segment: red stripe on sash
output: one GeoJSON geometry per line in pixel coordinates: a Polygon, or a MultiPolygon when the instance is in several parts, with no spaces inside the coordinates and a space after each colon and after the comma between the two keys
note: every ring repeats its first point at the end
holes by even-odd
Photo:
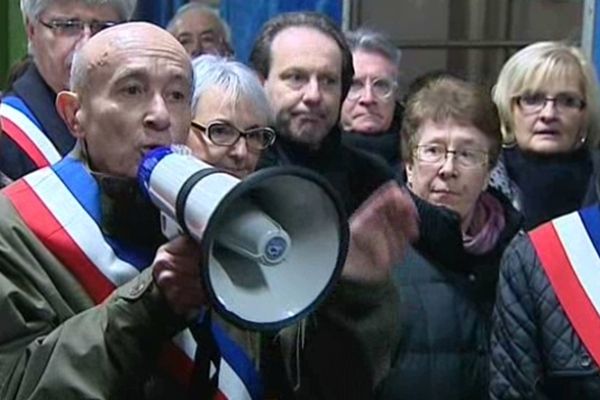
{"type": "Polygon", "coordinates": [[[51,252],[63,263],[82,285],[96,304],[102,302],[116,287],[107,279],[89,259],[73,239],[64,229],[39,197],[29,186],[25,180],[18,180],[13,185],[9,185],[5,190],[6,194],[10,199],[25,223],[51,252]]]}
{"type": "Polygon", "coordinates": [[[33,141],[21,130],[19,126],[14,123],[8,118],[2,117],[1,120],[3,130],[27,155],[38,168],[46,167],[50,165],[49,161],[33,141]]]}
{"type": "Polygon", "coordinates": [[[191,385],[191,380],[193,373],[194,367],[193,363],[183,350],[177,347],[173,342],[170,342],[165,344],[157,362],[158,362],[159,369],[166,371],[170,371],[171,375],[175,378],[180,385],[187,388],[191,385]],[[175,366],[179,367],[176,371],[175,366]]]}
{"type": "Polygon", "coordinates": [[[600,317],[586,294],[573,269],[555,229],[551,222],[543,225],[529,233],[537,254],[561,305],[578,335],[597,364],[600,364],[600,317]]]}

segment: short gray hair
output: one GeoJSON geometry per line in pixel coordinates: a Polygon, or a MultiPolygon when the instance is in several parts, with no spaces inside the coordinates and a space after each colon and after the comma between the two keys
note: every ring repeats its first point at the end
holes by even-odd
{"type": "Polygon", "coordinates": [[[131,19],[136,8],[137,0],[21,0],[21,10],[23,17],[32,20],[37,19],[50,5],[57,3],[82,3],[89,6],[93,6],[108,5],[114,8],[121,20],[126,21],[131,19]]]}
{"type": "Polygon", "coordinates": [[[345,32],[346,39],[350,48],[353,53],[360,50],[369,53],[376,53],[384,57],[397,67],[399,67],[401,59],[401,51],[395,46],[393,44],[387,36],[382,33],[370,29],[363,28],[353,31],[345,32]]]}
{"type": "Polygon", "coordinates": [[[266,118],[269,124],[273,123],[273,113],[266,95],[257,75],[248,67],[242,63],[218,56],[210,55],[202,55],[192,60],[195,82],[192,101],[192,112],[195,113],[200,100],[202,96],[208,89],[216,86],[222,90],[221,98],[226,99],[231,99],[234,104],[238,104],[241,100],[246,99],[250,101],[266,118]]]}
{"type": "Polygon", "coordinates": [[[227,23],[221,18],[218,12],[213,8],[204,4],[195,2],[192,2],[182,5],[176,12],[167,25],[166,30],[172,33],[176,24],[183,15],[191,11],[197,11],[212,15],[218,21],[224,37],[228,44],[231,44],[231,30],[227,23]]]}

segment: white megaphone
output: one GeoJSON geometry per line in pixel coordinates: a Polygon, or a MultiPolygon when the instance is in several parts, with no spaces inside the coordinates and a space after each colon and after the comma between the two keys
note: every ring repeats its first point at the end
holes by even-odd
{"type": "Polygon", "coordinates": [[[184,146],[158,148],[145,156],[139,168],[138,177],[143,190],[161,211],[163,230],[168,237],[173,237],[173,230],[187,233],[201,244],[204,285],[212,306],[218,313],[236,325],[253,330],[271,330],[280,329],[301,319],[314,310],[330,291],[340,275],[348,249],[349,231],[347,219],[337,195],[323,178],[308,170],[296,167],[274,167],[258,171],[241,180],[198,159],[184,146]]]}

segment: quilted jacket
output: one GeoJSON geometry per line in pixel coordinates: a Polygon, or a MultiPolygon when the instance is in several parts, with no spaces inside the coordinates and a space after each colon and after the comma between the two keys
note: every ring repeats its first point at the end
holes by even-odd
{"type": "Polygon", "coordinates": [[[600,399],[600,372],[597,365],[586,350],[567,318],[544,271],[528,236],[521,232],[509,246],[502,260],[497,299],[493,317],[490,394],[492,399],[553,399],[575,400],[600,399]]]}

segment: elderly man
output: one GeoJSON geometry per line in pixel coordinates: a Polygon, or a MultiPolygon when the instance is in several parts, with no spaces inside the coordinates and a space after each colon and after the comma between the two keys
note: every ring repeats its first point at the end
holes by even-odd
{"type": "MultiPolygon", "coordinates": [[[[295,164],[309,168],[324,175],[340,195],[348,214],[355,213],[350,220],[352,228],[356,228],[361,214],[374,203],[386,204],[385,197],[392,192],[401,197],[398,187],[390,185],[374,194],[375,190],[391,178],[392,174],[381,160],[340,144],[341,133],[338,127],[341,104],[351,85],[353,76],[352,55],[341,31],[325,15],[303,12],[285,14],[275,17],[264,25],[251,53],[251,63],[263,80],[265,89],[276,117],[276,126],[279,136],[274,145],[266,151],[261,162],[262,166],[295,164]]],[[[367,338],[347,333],[347,328],[354,322],[337,319],[331,328],[337,339],[327,349],[309,343],[303,353],[320,360],[317,369],[300,371],[303,376],[317,380],[327,398],[371,398],[375,388],[389,368],[390,351],[395,345],[396,320],[384,312],[376,321],[364,308],[358,313],[371,322],[363,333],[367,338]],[[341,371],[333,365],[334,360],[344,360],[355,367],[341,371]]],[[[388,225],[387,231],[382,230],[386,217],[371,226],[372,240],[377,236],[382,247],[356,263],[351,245],[350,256],[352,267],[370,265],[380,272],[369,284],[358,287],[344,287],[344,294],[355,301],[370,304],[370,309],[393,307],[396,295],[387,270],[374,267],[387,264],[378,258],[390,253],[387,241],[398,238],[403,223],[388,225]]],[[[326,308],[316,318],[326,315],[326,308]]],[[[359,277],[363,272],[355,271],[359,277]]]]}
{"type": "MultiPolygon", "coordinates": [[[[185,143],[191,122],[192,68],[184,48],[166,31],[146,23],[131,23],[107,29],[82,46],[73,61],[71,90],[59,93],[56,107],[77,141],[75,149],[58,163],[31,173],[3,190],[0,199],[0,321],[0,399],[95,398],[99,399],[132,398],[139,399],[208,398],[214,394],[231,398],[261,398],[260,390],[250,382],[261,346],[270,343],[250,340],[253,336],[242,331],[225,345],[238,353],[234,361],[245,360],[243,372],[223,354],[223,361],[213,365],[217,372],[209,378],[209,365],[204,355],[216,342],[205,335],[197,345],[183,328],[206,302],[199,267],[199,246],[183,235],[158,248],[162,241],[157,212],[138,191],[134,179],[142,155],[158,146],[185,143]]],[[[408,210],[399,205],[396,192],[385,191],[385,201],[375,201],[357,217],[351,232],[350,255],[343,274],[360,286],[360,281],[372,279],[396,257],[404,244],[403,235],[391,241],[376,234],[390,229],[381,220],[398,225],[408,210]],[[375,253],[381,262],[372,270],[361,270],[362,260],[375,253]],[[386,243],[383,251],[374,243],[386,243]]],[[[300,367],[307,379],[297,382],[307,398],[324,398],[328,388],[320,387],[319,377],[311,377],[322,359],[309,352],[283,358],[283,364],[263,365],[281,360],[283,351],[276,348],[272,359],[268,351],[261,359],[261,369],[277,372],[264,375],[276,383],[265,386],[278,395],[289,389],[296,371],[276,366],[300,367]]],[[[369,317],[380,319],[389,309],[362,304],[338,291],[328,315],[350,321],[357,318],[355,335],[368,334],[369,317]]],[[[306,327],[307,340],[322,350],[339,339],[334,324],[323,318],[317,328],[306,327]]],[[[285,331],[286,354],[302,347],[303,334],[285,331]]],[[[347,359],[340,359],[335,366],[341,371],[347,359]]]]}
{"type": "Polygon", "coordinates": [[[229,35],[229,28],[213,9],[200,3],[188,3],[180,8],[168,24],[167,29],[184,47],[190,56],[194,58],[203,54],[208,54],[224,56],[232,56],[232,50],[229,35]]]}
{"type": "Polygon", "coordinates": [[[341,125],[344,132],[342,136],[343,142],[351,146],[371,152],[384,158],[392,168],[397,168],[400,161],[400,129],[402,114],[402,107],[397,101],[397,92],[398,70],[400,59],[400,52],[383,34],[371,30],[362,29],[345,34],[353,54],[353,64],[355,73],[352,84],[343,104],[341,114],[341,125]]]}
{"type": "Polygon", "coordinates": [[[5,134],[0,140],[0,168],[14,180],[35,169],[52,164],[73,148],[74,140],[64,123],[58,115],[54,106],[57,93],[68,88],[69,74],[73,52],[93,35],[103,29],[129,19],[135,8],[136,0],[21,0],[21,7],[27,32],[29,51],[32,56],[32,62],[21,77],[17,79],[2,99],[0,106],[0,116],[5,134]]]}

